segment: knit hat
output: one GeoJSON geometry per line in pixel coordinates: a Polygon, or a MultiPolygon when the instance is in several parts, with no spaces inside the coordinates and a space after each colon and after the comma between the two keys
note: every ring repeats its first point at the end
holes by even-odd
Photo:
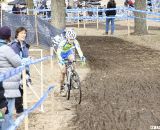
{"type": "Polygon", "coordinates": [[[5,40],[10,38],[11,36],[11,30],[8,26],[4,26],[0,28],[0,39],[1,39],[5,40]]]}

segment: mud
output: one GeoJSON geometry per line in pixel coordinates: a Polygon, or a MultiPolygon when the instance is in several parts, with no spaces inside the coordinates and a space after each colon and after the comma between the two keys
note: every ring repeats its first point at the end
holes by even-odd
{"type": "Polygon", "coordinates": [[[78,40],[80,41],[82,49],[87,59],[91,71],[88,75],[86,79],[82,82],[82,86],[83,94],[82,104],[76,107],[76,112],[77,116],[72,120],[77,130],[149,130],[151,126],[156,125],[156,126],[160,125],[160,109],[159,111],[160,102],[160,52],[152,49],[141,46],[113,37],[94,37],[88,36],[86,37],[79,37],[78,40]]]}

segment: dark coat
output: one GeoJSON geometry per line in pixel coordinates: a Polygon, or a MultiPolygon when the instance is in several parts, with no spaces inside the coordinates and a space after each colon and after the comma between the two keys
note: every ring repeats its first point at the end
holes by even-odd
{"type": "Polygon", "coordinates": [[[22,58],[27,58],[29,55],[29,49],[30,45],[25,42],[24,41],[23,46],[22,48],[19,42],[20,41],[15,40],[10,44],[10,45],[12,49],[13,49],[16,54],[17,54],[22,58]]]}
{"type": "MultiPolygon", "coordinates": [[[[111,16],[112,14],[112,16],[116,15],[116,10],[108,10],[105,12],[106,16],[111,16]]],[[[116,8],[116,4],[114,4],[110,2],[108,2],[107,7],[107,9],[112,8],[116,8]]]]}
{"type": "Polygon", "coordinates": [[[3,107],[7,107],[7,101],[4,95],[4,91],[5,93],[3,86],[3,82],[0,82],[0,109],[5,108],[3,107]]]}
{"type": "MultiPolygon", "coordinates": [[[[30,45],[28,44],[24,41],[22,47],[21,46],[18,40],[15,39],[10,45],[10,46],[14,51],[15,53],[19,55],[22,59],[24,58],[28,58],[29,54],[29,51],[30,45]]],[[[26,74],[28,75],[27,78],[28,76],[27,81],[30,81],[31,83],[29,68],[29,66],[26,66],[26,74]]],[[[21,83],[20,85],[22,85],[21,83]]]]}

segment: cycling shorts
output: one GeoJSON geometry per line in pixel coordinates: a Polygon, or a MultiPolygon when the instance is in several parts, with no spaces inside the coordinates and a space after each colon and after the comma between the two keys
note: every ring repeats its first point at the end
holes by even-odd
{"type": "Polygon", "coordinates": [[[68,50],[67,52],[62,52],[61,55],[62,59],[68,59],[68,56],[74,53],[73,52],[72,50],[68,50]]]}

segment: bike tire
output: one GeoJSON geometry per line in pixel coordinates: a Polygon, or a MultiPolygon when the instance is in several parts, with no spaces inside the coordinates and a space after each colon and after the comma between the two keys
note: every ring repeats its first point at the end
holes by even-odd
{"type": "Polygon", "coordinates": [[[81,86],[80,79],[78,73],[75,71],[74,71],[72,76],[71,77],[70,81],[71,79],[70,84],[70,94],[69,92],[70,96],[70,99],[73,104],[80,104],[81,102],[82,95],[81,86]]]}
{"type": "Polygon", "coordinates": [[[68,101],[70,98],[71,85],[72,84],[67,84],[68,89],[67,92],[67,97],[66,95],[68,101]]]}

